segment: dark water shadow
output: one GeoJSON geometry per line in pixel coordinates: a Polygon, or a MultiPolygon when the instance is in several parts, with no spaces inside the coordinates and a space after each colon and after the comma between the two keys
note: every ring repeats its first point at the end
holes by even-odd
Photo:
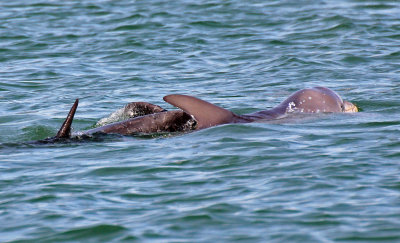
{"type": "Polygon", "coordinates": [[[50,137],[45,139],[39,140],[20,142],[12,142],[0,143],[0,151],[4,149],[11,148],[28,148],[51,147],[68,147],[91,143],[96,143],[119,142],[128,139],[145,140],[160,139],[169,138],[184,135],[193,131],[187,131],[185,132],[163,132],[147,134],[138,133],[138,134],[127,135],[115,134],[97,133],[89,135],[80,135],[74,136],[70,138],[60,138],[50,137]]]}

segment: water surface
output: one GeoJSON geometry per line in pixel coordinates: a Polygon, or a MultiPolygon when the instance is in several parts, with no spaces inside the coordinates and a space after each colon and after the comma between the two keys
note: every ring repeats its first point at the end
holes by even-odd
{"type": "Polygon", "coordinates": [[[0,242],[7,242],[235,242],[400,242],[400,124],[398,110],[400,103],[400,6],[397,1],[238,1],[159,1],[56,1],[44,0],[26,1],[0,2],[0,223],[0,242]],[[98,121],[131,101],[146,101],[173,109],[161,100],[164,95],[174,93],[191,94],[241,114],[274,107],[296,90],[313,86],[326,86],[338,92],[342,97],[359,105],[363,112],[356,114],[324,114],[283,124],[278,123],[226,125],[186,134],[130,137],[108,136],[89,141],[38,146],[23,143],[55,135],[75,98],[80,98],[80,104],[73,125],[76,131],[92,128],[98,121]]]}

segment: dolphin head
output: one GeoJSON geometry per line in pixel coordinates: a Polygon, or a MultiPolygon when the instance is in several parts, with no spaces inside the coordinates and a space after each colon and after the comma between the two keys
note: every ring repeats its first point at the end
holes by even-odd
{"type": "Polygon", "coordinates": [[[337,93],[330,89],[323,87],[312,87],[314,88],[303,89],[298,91],[294,93],[288,98],[280,104],[280,107],[283,107],[287,113],[294,112],[316,113],[323,112],[356,112],[358,111],[357,107],[353,104],[347,101],[343,101],[341,97],[337,93]]]}

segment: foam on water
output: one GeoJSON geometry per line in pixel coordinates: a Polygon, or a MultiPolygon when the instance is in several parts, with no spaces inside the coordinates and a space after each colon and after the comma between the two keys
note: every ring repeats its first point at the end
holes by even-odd
{"type": "Polygon", "coordinates": [[[130,118],[132,114],[128,113],[128,115],[125,111],[125,108],[121,108],[113,112],[107,117],[105,117],[103,118],[98,121],[97,122],[95,126],[97,127],[102,126],[116,122],[125,120],[130,118]]]}

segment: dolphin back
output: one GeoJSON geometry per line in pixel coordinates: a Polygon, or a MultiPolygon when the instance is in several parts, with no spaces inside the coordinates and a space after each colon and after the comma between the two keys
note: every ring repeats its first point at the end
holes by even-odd
{"type": "Polygon", "coordinates": [[[230,111],[200,99],[190,96],[184,95],[174,94],[172,95],[168,95],[163,98],[166,102],[172,105],[181,109],[187,113],[193,116],[197,122],[196,129],[201,129],[213,126],[222,124],[231,123],[235,118],[235,114],[230,111]]]}

